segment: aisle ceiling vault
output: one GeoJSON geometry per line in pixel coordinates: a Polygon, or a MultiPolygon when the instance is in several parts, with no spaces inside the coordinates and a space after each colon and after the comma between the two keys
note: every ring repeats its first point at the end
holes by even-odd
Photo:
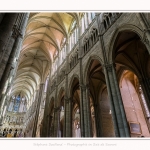
{"type": "Polygon", "coordinates": [[[77,23],[78,22],[80,13],[48,13],[45,12],[41,13],[30,13],[30,14],[25,34],[19,59],[18,69],[16,75],[12,89],[11,95],[16,95],[20,93],[22,93],[29,101],[29,106],[32,102],[31,101],[34,91],[38,88],[39,83],[44,83],[49,72],[51,68],[51,65],[55,57],[58,53],[61,48],[62,44],[67,39],[70,32],[70,29],[73,22],[75,19],[77,23]]]}

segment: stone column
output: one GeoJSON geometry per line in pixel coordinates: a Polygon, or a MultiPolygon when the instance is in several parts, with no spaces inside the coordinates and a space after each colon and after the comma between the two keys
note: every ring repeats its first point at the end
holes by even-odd
{"type": "Polygon", "coordinates": [[[32,137],[35,137],[36,135],[36,133],[38,121],[39,114],[41,101],[43,97],[44,87],[45,84],[43,83],[41,83],[39,89],[39,94],[37,100],[36,112],[35,113],[34,124],[33,128],[32,137]]]}
{"type": "Polygon", "coordinates": [[[89,85],[84,86],[86,87],[86,99],[85,103],[87,108],[87,123],[86,123],[88,127],[88,131],[87,129],[88,133],[87,136],[90,137],[92,137],[92,130],[91,117],[91,112],[90,103],[90,99],[89,95],[90,97],[90,92],[89,85]]]}
{"type": "Polygon", "coordinates": [[[86,89],[84,85],[82,84],[80,84],[80,115],[81,129],[81,137],[86,137],[87,135],[88,130],[87,132],[88,128],[87,130],[87,124],[85,127],[85,125],[87,122],[86,123],[87,119],[86,109],[87,111],[85,100],[86,93],[86,89]]]}
{"type": "Polygon", "coordinates": [[[110,84],[110,80],[108,76],[108,71],[110,70],[105,67],[103,67],[104,71],[105,78],[108,92],[109,99],[112,115],[114,128],[115,136],[118,137],[120,136],[117,122],[117,117],[115,111],[114,105],[115,105],[113,101],[113,97],[110,84]]]}
{"type": "MultiPolygon", "coordinates": [[[[96,137],[102,137],[102,124],[101,124],[100,109],[99,106],[100,104],[99,104],[99,101],[97,100],[96,103],[94,103],[94,112],[95,112],[95,127],[96,127],[96,137]]],[[[92,130],[92,133],[93,133],[93,130],[92,130]]],[[[91,116],[92,117],[92,116],[91,116]]],[[[91,118],[92,119],[92,118],[91,118]]]]}
{"type": "Polygon", "coordinates": [[[50,117],[49,114],[50,116],[49,111],[49,101],[50,87],[50,80],[51,82],[50,77],[49,75],[48,87],[47,85],[46,99],[44,113],[43,122],[42,135],[40,136],[45,137],[49,137],[49,133],[50,135],[49,130],[49,123],[50,119],[49,121],[50,117]]]}
{"type": "Polygon", "coordinates": [[[1,66],[0,71],[0,81],[3,81],[3,76],[5,76],[4,73],[4,71],[7,65],[7,63],[9,59],[10,54],[13,48],[16,38],[16,36],[14,32],[15,32],[15,27],[13,28],[14,30],[12,36],[11,36],[7,45],[5,49],[5,51],[3,55],[0,57],[2,57],[0,65],[1,66]]]}
{"type": "Polygon", "coordinates": [[[66,137],[67,133],[66,135],[67,130],[68,130],[66,125],[67,123],[67,118],[66,120],[67,116],[68,111],[67,113],[67,111],[68,107],[67,109],[68,103],[67,104],[68,94],[68,79],[69,65],[69,55],[68,57],[69,49],[69,41],[67,38],[66,45],[66,66],[65,71],[66,69],[65,74],[65,87],[64,102],[64,120],[63,133],[63,137],[66,137]]]}
{"type": "MultiPolygon", "coordinates": [[[[0,34],[1,32],[0,39],[0,65],[2,69],[2,64],[4,69],[5,63],[4,65],[5,59],[6,58],[3,58],[6,52],[7,52],[6,48],[8,47],[8,43],[10,43],[10,39],[14,40],[11,38],[13,37],[11,37],[14,31],[14,27],[18,14],[19,13],[6,13],[0,25],[0,34]]],[[[3,73],[2,70],[0,74],[0,80],[3,73]]]]}
{"type": "Polygon", "coordinates": [[[53,135],[53,130],[52,126],[53,120],[54,119],[53,116],[47,116],[49,117],[48,121],[49,120],[48,124],[49,124],[48,128],[49,126],[48,130],[48,134],[47,137],[52,137],[53,135]]]}
{"type": "MultiPolygon", "coordinates": [[[[13,49],[11,46],[9,47],[11,52],[6,66],[3,74],[1,79],[0,90],[0,96],[1,98],[1,94],[4,87],[7,79],[9,78],[9,74],[11,70],[11,69],[15,69],[13,67],[16,67],[14,66],[13,66],[13,62],[15,58],[18,59],[22,44],[22,42],[24,35],[28,19],[29,13],[25,13],[24,16],[23,20],[22,21],[22,26],[21,24],[20,29],[20,31],[18,26],[18,30],[16,27],[13,34],[14,35],[16,36],[12,36],[15,38],[13,38],[14,42],[13,49]],[[12,48],[12,52],[11,50],[12,48]]],[[[13,42],[10,39],[11,43],[13,42]]]]}
{"type": "Polygon", "coordinates": [[[73,99],[70,98],[66,99],[66,103],[65,101],[66,105],[66,137],[72,137],[72,100],[73,99]]]}
{"type": "Polygon", "coordinates": [[[78,34],[79,38],[78,36],[79,46],[79,52],[78,50],[79,55],[78,53],[79,59],[79,78],[80,92],[80,116],[81,130],[81,137],[85,137],[85,131],[84,127],[85,128],[84,124],[84,120],[86,119],[84,119],[85,115],[84,117],[83,106],[83,87],[84,89],[83,82],[83,72],[82,59],[83,55],[82,57],[83,52],[82,43],[81,45],[81,40],[80,36],[82,32],[81,31],[82,25],[80,20],[78,28],[78,34]]]}
{"type": "Polygon", "coordinates": [[[53,137],[54,137],[54,116],[53,116],[50,129],[50,136],[53,137]]]}
{"type": "Polygon", "coordinates": [[[85,115],[84,117],[83,104],[83,93],[82,89],[83,89],[81,85],[80,87],[80,119],[81,129],[80,127],[81,131],[81,137],[85,137],[85,129],[84,122],[85,118],[84,120],[85,115]]]}
{"type": "Polygon", "coordinates": [[[118,80],[117,82],[116,70],[114,66],[113,64],[112,68],[114,80],[117,94],[118,98],[119,102],[118,100],[120,108],[123,121],[125,133],[126,137],[130,137],[130,133],[128,124],[126,116],[125,111],[123,104],[123,102],[120,90],[118,80]]]}
{"type": "Polygon", "coordinates": [[[81,117],[85,119],[83,120],[84,122],[84,126],[83,124],[84,128],[84,137],[91,137],[91,125],[90,114],[89,99],[89,93],[87,92],[89,92],[87,87],[84,85],[80,85],[81,88],[80,89],[81,92],[80,92],[83,97],[82,98],[82,106],[83,116],[85,117],[81,117]]]}
{"type": "MultiPolygon", "coordinates": [[[[64,98],[64,122],[63,122],[63,137],[66,137],[66,99],[67,97],[64,98]]],[[[65,90],[66,91],[66,90],[65,90]]],[[[66,92],[65,92],[66,93],[66,92]]]]}
{"type": "Polygon", "coordinates": [[[119,87],[117,80],[115,71],[114,66],[113,64],[108,64],[110,65],[105,65],[105,75],[107,70],[108,78],[106,82],[107,83],[107,87],[109,86],[108,94],[110,99],[111,105],[112,115],[114,123],[115,132],[116,136],[121,137],[130,137],[128,126],[125,113],[123,106],[123,104],[120,92],[119,87]]]}
{"type": "MultiPolygon", "coordinates": [[[[57,101],[58,103],[57,98],[57,89],[58,85],[56,85],[55,88],[55,94],[54,107],[54,129],[53,134],[54,132],[54,137],[57,137],[58,134],[57,129],[58,124],[57,123],[58,119],[57,110],[57,101]]],[[[57,84],[58,76],[58,69],[57,71],[57,77],[56,82],[57,84]]]]}
{"type": "Polygon", "coordinates": [[[54,114],[55,118],[54,123],[54,137],[59,137],[60,121],[60,107],[55,107],[54,110],[54,114]]]}

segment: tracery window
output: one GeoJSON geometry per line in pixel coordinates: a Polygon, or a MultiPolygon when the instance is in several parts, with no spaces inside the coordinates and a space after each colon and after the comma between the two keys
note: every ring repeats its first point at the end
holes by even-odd
{"type": "Polygon", "coordinates": [[[95,17],[95,13],[93,11],[91,14],[91,18],[94,19],[95,17]]]}
{"type": "Polygon", "coordinates": [[[19,94],[17,97],[16,95],[16,99],[15,99],[13,111],[16,112],[19,110],[20,102],[21,98],[19,94]]]}
{"type": "Polygon", "coordinates": [[[27,106],[26,98],[25,97],[21,97],[20,94],[17,96],[12,96],[9,104],[8,111],[11,112],[11,111],[16,112],[26,112],[27,108],[26,104],[27,106]]]}

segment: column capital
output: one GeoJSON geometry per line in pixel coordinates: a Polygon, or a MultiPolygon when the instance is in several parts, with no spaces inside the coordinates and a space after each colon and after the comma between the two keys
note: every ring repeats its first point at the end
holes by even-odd
{"type": "Polygon", "coordinates": [[[71,101],[71,98],[65,98],[65,102],[68,103],[71,101]]]}
{"type": "Polygon", "coordinates": [[[115,69],[116,64],[114,63],[110,63],[112,64],[103,64],[102,67],[105,67],[108,72],[112,72],[113,66],[115,69]]]}
{"type": "Polygon", "coordinates": [[[61,110],[61,108],[59,106],[54,108],[54,112],[62,111],[61,110]]]}
{"type": "Polygon", "coordinates": [[[142,40],[144,44],[145,42],[145,44],[150,46],[150,43],[145,33],[144,34],[143,39],[142,40]]]}
{"type": "Polygon", "coordinates": [[[86,90],[86,85],[82,84],[79,84],[79,86],[82,90],[86,90]]]}
{"type": "Polygon", "coordinates": [[[70,45],[69,44],[69,42],[67,38],[66,40],[66,46],[70,45]]]}
{"type": "Polygon", "coordinates": [[[146,34],[146,33],[150,31],[150,29],[145,29],[143,30],[144,34],[143,32],[143,38],[142,39],[143,43],[148,44],[146,45],[150,45],[150,43],[146,34]]]}
{"type": "Polygon", "coordinates": [[[44,85],[46,83],[42,82],[41,81],[40,85],[44,85]]]}
{"type": "Polygon", "coordinates": [[[52,120],[54,117],[55,116],[49,115],[49,116],[52,120]]]}
{"type": "Polygon", "coordinates": [[[85,86],[88,91],[90,88],[90,86],[88,82],[85,86]]]}

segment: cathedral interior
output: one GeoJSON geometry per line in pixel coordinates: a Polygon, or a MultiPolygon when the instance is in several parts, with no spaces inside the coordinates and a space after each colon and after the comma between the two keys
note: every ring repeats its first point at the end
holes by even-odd
{"type": "Polygon", "coordinates": [[[105,138],[126,137],[130,138],[143,137],[150,137],[150,13],[142,13],[94,12],[15,12],[0,13],[0,127],[1,137],[32,137],[63,138],[67,137],[72,138],[80,138],[89,137],[94,138],[98,137],[105,138]]]}

